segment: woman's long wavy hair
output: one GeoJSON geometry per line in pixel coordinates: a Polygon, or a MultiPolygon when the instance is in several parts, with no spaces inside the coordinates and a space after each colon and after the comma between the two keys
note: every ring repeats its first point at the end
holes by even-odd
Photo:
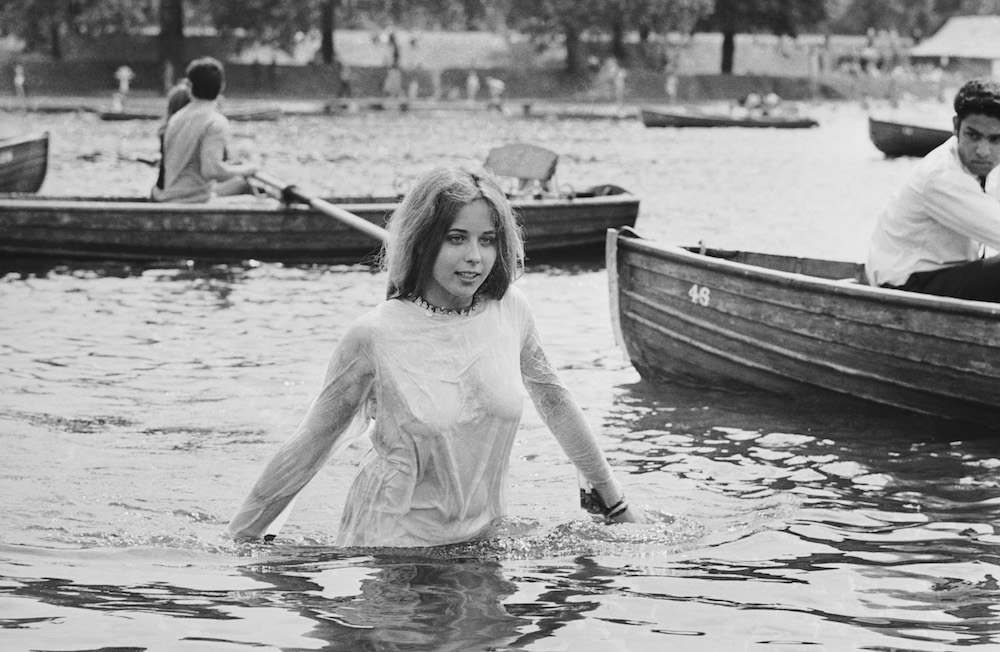
{"type": "Polygon", "coordinates": [[[496,180],[486,172],[475,172],[462,168],[438,168],[430,171],[420,178],[391,216],[388,223],[389,239],[382,251],[382,266],[388,273],[387,298],[392,299],[421,294],[425,289],[442,244],[458,213],[463,207],[477,200],[484,200],[489,207],[497,237],[497,256],[493,267],[476,295],[497,299],[502,298],[511,284],[523,271],[524,253],[522,235],[511,205],[496,180]]]}

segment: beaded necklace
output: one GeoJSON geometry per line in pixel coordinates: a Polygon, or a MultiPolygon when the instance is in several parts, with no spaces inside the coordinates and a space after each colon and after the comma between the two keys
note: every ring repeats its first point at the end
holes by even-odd
{"type": "Polygon", "coordinates": [[[429,313],[445,315],[466,316],[472,313],[477,304],[477,300],[474,296],[473,302],[468,307],[460,309],[446,308],[435,305],[425,300],[422,296],[416,295],[411,295],[414,304],[429,313]]]}

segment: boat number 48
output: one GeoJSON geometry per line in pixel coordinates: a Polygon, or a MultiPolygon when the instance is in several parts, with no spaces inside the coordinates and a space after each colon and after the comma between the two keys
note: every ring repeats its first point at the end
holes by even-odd
{"type": "Polygon", "coordinates": [[[700,286],[697,284],[692,284],[688,292],[688,294],[692,302],[697,303],[703,306],[708,306],[710,302],[710,290],[708,287],[700,286]]]}

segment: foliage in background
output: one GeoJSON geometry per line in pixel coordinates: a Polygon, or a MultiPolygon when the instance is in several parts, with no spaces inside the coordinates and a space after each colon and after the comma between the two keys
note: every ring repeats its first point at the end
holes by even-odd
{"type": "Polygon", "coordinates": [[[0,31],[22,38],[28,51],[47,53],[57,59],[62,58],[62,42],[67,34],[97,36],[113,33],[131,33],[156,25],[160,26],[160,59],[177,63],[184,60],[184,27],[213,27],[225,34],[239,34],[245,39],[290,49],[298,34],[317,30],[323,35],[322,56],[327,63],[336,59],[332,36],[336,27],[371,29],[518,30],[528,34],[540,50],[552,45],[565,46],[567,70],[582,70],[584,39],[607,40],[612,53],[627,64],[626,35],[637,34],[642,45],[657,34],[720,31],[724,35],[720,70],[732,72],[736,34],[763,31],[794,36],[805,30],[861,34],[871,28],[893,30],[904,36],[922,37],[931,34],[950,16],[960,14],[1000,14],[1000,0],[4,0],[0,5],[0,31]]]}
{"type": "Polygon", "coordinates": [[[918,40],[933,33],[951,16],[970,14],[1000,14],[1000,0],[849,0],[843,10],[830,22],[829,30],[836,33],[865,34],[869,29],[882,30],[894,30],[901,35],[912,37],[918,40]]]}
{"type": "Polygon", "coordinates": [[[825,3],[814,0],[716,0],[714,11],[701,22],[698,27],[700,31],[717,31],[723,34],[721,58],[721,73],[732,74],[735,52],[735,34],[740,33],[751,33],[757,31],[769,31],[777,35],[797,36],[803,29],[812,29],[821,24],[827,17],[827,7],[825,3]]]}
{"type": "Polygon", "coordinates": [[[63,39],[68,34],[97,36],[116,33],[129,33],[156,21],[156,0],[5,0],[0,6],[0,23],[5,33],[19,37],[24,40],[29,51],[46,52],[57,59],[62,57],[63,39]]]}
{"type": "Polygon", "coordinates": [[[542,48],[557,42],[566,48],[566,69],[571,72],[579,71],[583,67],[581,41],[584,33],[610,36],[612,54],[624,62],[626,55],[624,48],[625,33],[636,31],[644,41],[653,32],[665,33],[671,31],[688,32],[698,19],[712,8],[712,0],[509,0],[508,26],[526,33],[542,48]]]}

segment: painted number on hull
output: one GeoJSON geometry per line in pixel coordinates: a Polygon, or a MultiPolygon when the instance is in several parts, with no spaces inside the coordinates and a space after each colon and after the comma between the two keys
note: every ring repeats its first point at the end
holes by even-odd
{"type": "Polygon", "coordinates": [[[708,306],[710,302],[710,289],[706,287],[695,284],[692,284],[688,292],[688,294],[692,302],[697,303],[703,306],[708,306]]]}

